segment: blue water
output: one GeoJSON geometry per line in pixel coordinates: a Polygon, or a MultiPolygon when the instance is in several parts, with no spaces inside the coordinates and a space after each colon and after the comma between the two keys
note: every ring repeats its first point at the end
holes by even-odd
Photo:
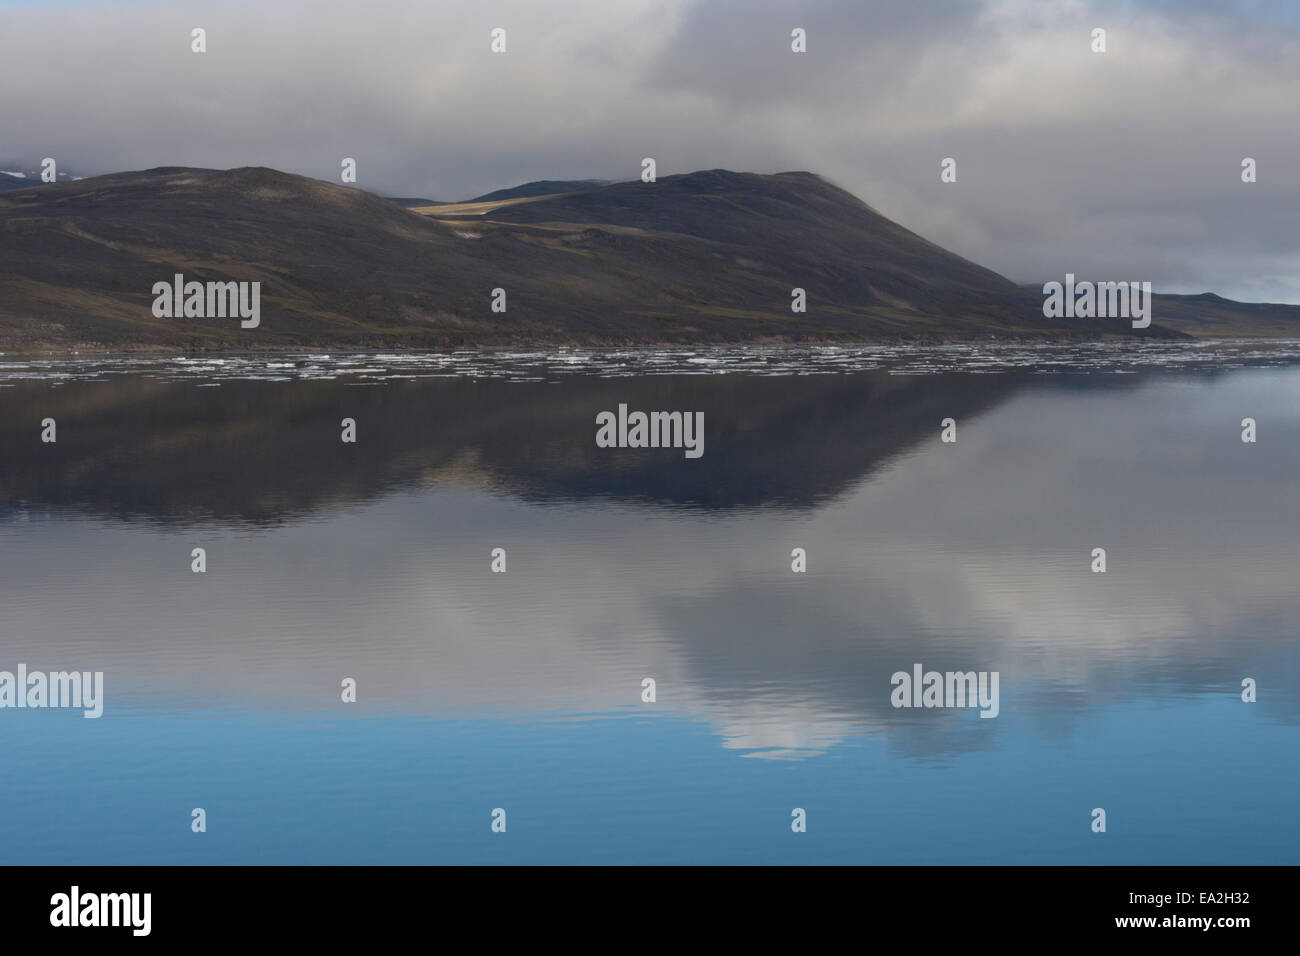
{"type": "Polygon", "coordinates": [[[718,760],[717,738],[706,725],[679,719],[603,714],[572,721],[275,719],[245,716],[126,718],[96,724],[92,740],[75,718],[24,714],[6,774],[22,788],[7,798],[4,862],[184,864],[295,863],[317,864],[542,863],[959,863],[1290,864],[1296,857],[1295,828],[1260,825],[1294,820],[1295,734],[1225,697],[1172,706],[1124,706],[1085,717],[1067,740],[1043,740],[1010,709],[1007,724],[1027,731],[1000,735],[995,748],[937,764],[897,760],[878,736],[859,737],[812,761],[718,760]],[[208,833],[192,834],[188,826],[191,804],[208,810],[208,833]],[[1108,832],[1094,835],[1087,826],[1093,805],[1108,809],[1108,832]],[[808,832],[794,835],[789,825],[793,806],[807,810],[808,832]],[[490,833],[490,811],[507,810],[506,834],[490,833]]]}
{"type": "Polygon", "coordinates": [[[1300,367],[1041,375],[1035,369],[895,375],[887,367],[818,375],[444,377],[418,381],[181,381],[131,374],[15,381],[0,393],[0,669],[103,670],[106,713],[93,721],[72,710],[0,710],[0,863],[958,863],[1293,864],[1300,860],[1296,755],[1300,750],[1300,512],[1294,502],[1300,455],[1300,367]],[[705,458],[595,448],[593,416],[619,403],[704,410],[709,432],[705,458]],[[892,708],[890,674],[912,668],[999,671],[1000,713],[892,708]],[[349,412],[359,419],[362,443],[340,448],[337,422],[349,412]],[[57,447],[36,440],[45,413],[60,419],[57,447]],[[958,443],[939,443],[939,420],[958,419],[958,443]],[[508,573],[489,571],[491,548],[507,548],[508,573]],[[1242,417],[1258,419],[1258,443],[1240,442],[1242,417]],[[808,573],[790,572],[793,546],[808,550],[808,573]],[[340,701],[341,678],[357,679],[358,702],[340,701]],[[1088,570],[1096,546],[1109,551],[1105,575],[1088,570]],[[1258,703],[1240,700],[1242,677],[1258,681],[1258,703]],[[189,569],[194,546],[208,550],[207,573],[189,569]],[[1107,832],[1091,832],[1092,808],[1107,810],[1107,832]],[[807,811],[807,833],[791,832],[792,809],[807,811]],[[190,831],[194,807],[206,810],[207,832],[190,831]],[[657,701],[640,700],[645,676],[657,680],[657,701]],[[506,810],[506,833],[491,832],[493,808],[506,810]]]}

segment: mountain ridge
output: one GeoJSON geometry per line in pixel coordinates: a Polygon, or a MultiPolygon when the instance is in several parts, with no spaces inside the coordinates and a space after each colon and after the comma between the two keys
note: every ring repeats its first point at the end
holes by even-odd
{"type": "Polygon", "coordinates": [[[365,191],[256,166],[225,170],[160,167],[0,193],[0,348],[174,348],[429,347],[765,342],[935,342],[995,338],[1180,337],[1157,323],[1140,335],[1121,320],[1048,320],[1042,316],[1040,296],[893,223],[858,198],[810,172],[760,174],[713,170],[536,195],[517,194],[485,202],[407,208],[365,191]],[[196,281],[260,281],[263,321],[255,330],[220,319],[158,319],[151,312],[153,284],[177,273],[196,281]],[[806,289],[807,312],[791,312],[792,289],[806,289]],[[493,312],[493,289],[506,289],[506,312],[493,312]]]}

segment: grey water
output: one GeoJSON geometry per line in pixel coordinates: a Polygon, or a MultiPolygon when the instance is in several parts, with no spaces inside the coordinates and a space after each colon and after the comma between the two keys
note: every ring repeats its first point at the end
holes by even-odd
{"type": "Polygon", "coordinates": [[[1224,342],[1151,346],[746,349],[117,358],[0,357],[0,671],[103,671],[103,717],[87,720],[78,709],[0,707],[0,862],[7,864],[260,863],[1300,863],[1296,799],[1300,745],[1300,344],[1224,342]],[[703,412],[706,450],[597,448],[595,415],[619,407],[703,412]],[[914,668],[1000,674],[997,718],[973,708],[895,708],[891,675],[914,668]],[[340,441],[342,419],[356,421],[357,442],[340,441]],[[42,442],[43,420],[57,422],[57,442],[42,442]],[[1242,442],[1244,418],[1256,420],[1256,442],[1242,442]],[[193,809],[205,810],[206,833],[192,830],[193,809]]]}

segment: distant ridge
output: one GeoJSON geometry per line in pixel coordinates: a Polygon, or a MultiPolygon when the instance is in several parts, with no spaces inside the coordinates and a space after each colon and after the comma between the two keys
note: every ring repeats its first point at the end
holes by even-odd
{"type": "MultiPolygon", "coordinates": [[[[1197,337],[1231,338],[1300,338],[1300,305],[1273,303],[1255,303],[1232,300],[1211,292],[1195,294],[1153,293],[1153,320],[1171,329],[1197,337]]],[[[1041,294],[1042,284],[1023,284],[1025,290],[1041,294]]]]}
{"type": "Polygon", "coordinates": [[[385,197],[389,201],[401,206],[408,208],[415,207],[441,205],[446,204],[440,201],[423,198],[401,197],[385,197]]]}
{"type": "MultiPolygon", "coordinates": [[[[38,167],[32,167],[10,162],[11,163],[0,163],[0,192],[29,188],[35,186],[47,185],[42,178],[42,170],[38,167]]],[[[81,178],[67,171],[57,171],[57,182],[68,182],[75,181],[81,178]]]]}
{"type": "Polygon", "coordinates": [[[587,180],[544,180],[525,183],[511,188],[502,189],[468,200],[464,202],[487,202],[508,199],[532,197],[596,189],[611,183],[612,181],[589,179],[587,180]]]}

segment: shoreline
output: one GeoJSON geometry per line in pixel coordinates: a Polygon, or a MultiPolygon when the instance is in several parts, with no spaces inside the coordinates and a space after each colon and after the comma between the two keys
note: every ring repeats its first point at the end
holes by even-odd
{"type": "Polygon", "coordinates": [[[1021,347],[1055,347],[1102,344],[1147,346],[1152,344],[1171,345],[1231,341],[1254,342],[1300,342],[1300,336],[1235,335],[1201,337],[1183,333],[1172,336],[1142,336],[1107,334],[1084,336],[1041,335],[852,339],[834,337],[688,341],[676,340],[621,341],[543,340],[477,343],[473,342],[421,345],[388,342],[320,344],[286,344],[205,348],[159,344],[128,344],[112,346],[92,342],[65,345],[7,346],[0,341],[0,357],[25,357],[119,356],[148,357],[266,355],[395,352],[406,354],[449,354],[459,352],[550,352],[568,350],[611,352],[616,351],[653,351],[669,349],[759,349],[796,350],[802,348],[931,348],[1002,345],[1021,347]]]}

